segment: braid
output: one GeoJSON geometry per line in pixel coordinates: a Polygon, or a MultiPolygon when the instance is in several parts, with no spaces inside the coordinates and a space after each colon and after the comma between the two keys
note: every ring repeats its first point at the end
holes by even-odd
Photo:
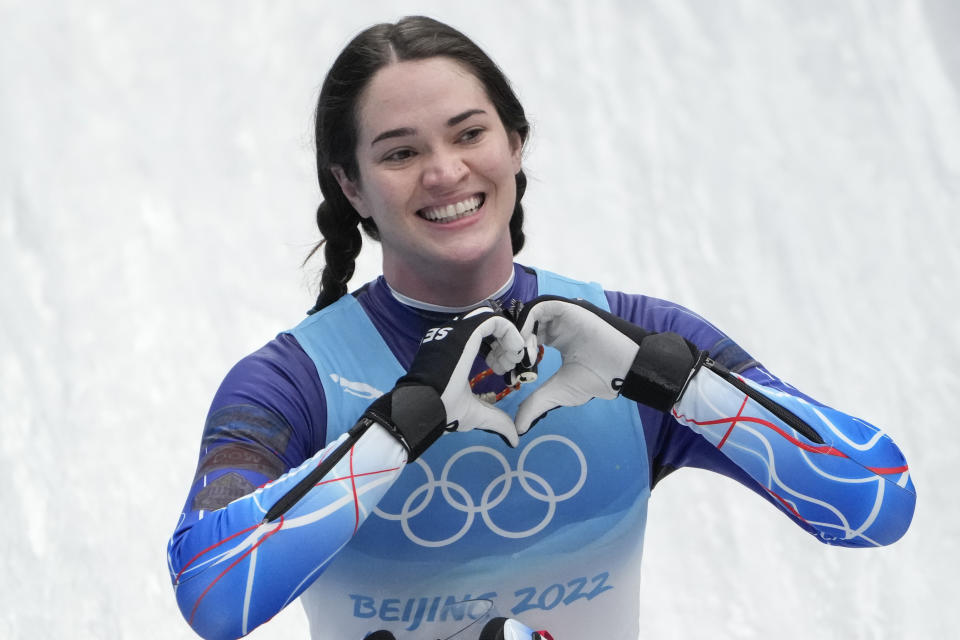
{"type": "Polygon", "coordinates": [[[313,313],[331,304],[347,293],[347,284],[355,271],[355,262],[362,245],[362,238],[358,225],[360,218],[352,209],[348,212],[338,214],[328,201],[324,201],[317,209],[316,219],[318,228],[324,239],[311,252],[312,256],[322,245],[324,249],[325,264],[321,275],[320,290],[315,306],[309,313],[313,313]]]}
{"type": "Polygon", "coordinates": [[[525,191],[527,183],[527,178],[522,170],[516,174],[516,202],[513,213],[509,222],[513,255],[516,256],[521,250],[525,243],[525,235],[523,231],[523,227],[524,213],[521,201],[525,191]]]}

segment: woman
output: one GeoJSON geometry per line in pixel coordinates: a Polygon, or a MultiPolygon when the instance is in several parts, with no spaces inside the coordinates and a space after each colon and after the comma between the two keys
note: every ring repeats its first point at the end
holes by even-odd
{"type": "Polygon", "coordinates": [[[887,545],[902,536],[912,517],[915,495],[905,460],[890,439],[868,424],[823,406],[778,380],[720,331],[683,307],[649,297],[613,292],[513,263],[523,244],[523,148],[529,129],[522,107],[499,69],[469,38],[436,21],[416,16],[363,31],[339,55],[322,86],[316,116],[318,176],[324,199],[316,214],[326,260],[317,304],[305,320],[241,361],[225,378],[208,415],[196,476],[167,555],[179,606],[192,627],[204,637],[237,637],[251,631],[302,593],[314,637],[357,638],[382,628],[402,637],[433,637],[439,626],[474,615],[464,600],[492,600],[499,612],[564,638],[637,638],[637,594],[647,499],[655,483],[681,465],[714,469],[751,488],[825,543],[852,546],[887,545]],[[383,276],[348,295],[347,288],[362,241],[359,227],[383,245],[383,276]]]}

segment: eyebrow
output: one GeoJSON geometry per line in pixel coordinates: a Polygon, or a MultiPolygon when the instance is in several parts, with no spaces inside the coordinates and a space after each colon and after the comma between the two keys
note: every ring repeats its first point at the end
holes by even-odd
{"type": "Polygon", "coordinates": [[[371,142],[371,146],[375,145],[376,143],[385,139],[414,135],[417,130],[407,127],[389,130],[384,132],[375,137],[371,142]]]}
{"type": "Polygon", "coordinates": [[[486,112],[481,109],[471,109],[452,117],[447,121],[447,126],[454,126],[465,120],[470,117],[477,114],[485,114],[486,112]]]}
{"type": "MultiPolygon", "coordinates": [[[[372,140],[371,145],[372,146],[381,141],[390,138],[407,136],[416,134],[416,129],[409,127],[402,127],[383,132],[378,135],[372,140]]],[[[448,119],[446,123],[448,127],[454,126],[464,121],[474,115],[487,113],[482,109],[470,109],[448,119]]]]}

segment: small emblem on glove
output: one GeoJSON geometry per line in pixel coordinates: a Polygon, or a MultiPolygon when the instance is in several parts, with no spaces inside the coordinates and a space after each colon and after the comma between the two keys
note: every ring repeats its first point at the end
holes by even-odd
{"type": "Polygon", "coordinates": [[[423,344],[435,340],[437,341],[442,340],[446,337],[448,333],[452,331],[452,327],[438,327],[429,329],[420,343],[423,344]]]}

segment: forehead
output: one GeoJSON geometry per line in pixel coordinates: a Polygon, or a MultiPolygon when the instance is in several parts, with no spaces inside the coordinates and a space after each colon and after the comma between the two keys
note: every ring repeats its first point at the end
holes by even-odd
{"type": "Polygon", "coordinates": [[[465,66],[449,58],[435,57],[421,60],[395,62],[377,71],[361,96],[358,107],[359,140],[370,140],[380,131],[403,127],[419,128],[446,122],[449,118],[468,109],[479,108],[494,114],[494,109],[480,80],[465,66]]]}

